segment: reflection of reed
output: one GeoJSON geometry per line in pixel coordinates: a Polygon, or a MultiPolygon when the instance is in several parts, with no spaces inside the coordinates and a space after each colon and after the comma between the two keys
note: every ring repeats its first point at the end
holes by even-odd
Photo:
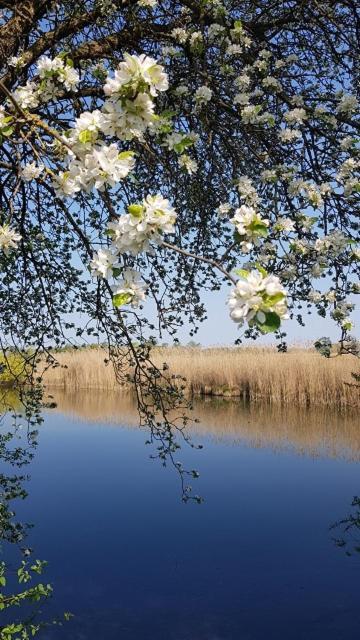
{"type": "MultiPolygon", "coordinates": [[[[237,442],[243,442],[256,447],[270,447],[274,449],[293,449],[300,453],[330,457],[340,457],[356,461],[360,460],[360,432],[357,414],[324,411],[272,408],[264,406],[248,406],[238,401],[206,399],[195,403],[194,416],[200,418],[200,423],[195,423],[188,427],[195,436],[210,435],[218,439],[237,442]]],[[[95,393],[90,391],[66,392],[58,390],[53,393],[59,411],[90,422],[106,422],[134,426],[138,425],[135,401],[131,395],[112,392],[95,393]]]]}
{"type": "MultiPolygon", "coordinates": [[[[174,348],[157,348],[151,353],[154,363],[161,368],[165,361],[169,366],[170,373],[186,376],[188,392],[194,396],[207,395],[244,398],[250,401],[259,401],[282,406],[320,406],[329,407],[360,406],[360,396],[357,389],[345,383],[352,382],[351,373],[357,366],[356,358],[347,355],[326,359],[310,349],[292,348],[287,354],[279,353],[273,348],[209,348],[205,349],[180,347],[174,348]]],[[[45,384],[66,389],[97,389],[116,390],[117,384],[112,367],[104,364],[106,353],[103,349],[81,349],[55,354],[61,365],[66,365],[45,372],[45,384]]]]}

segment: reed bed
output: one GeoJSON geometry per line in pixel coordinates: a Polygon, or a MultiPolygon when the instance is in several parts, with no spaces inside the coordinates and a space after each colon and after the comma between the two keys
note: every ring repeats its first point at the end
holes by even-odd
{"type": "MultiPolygon", "coordinates": [[[[293,347],[286,353],[279,353],[272,347],[221,348],[158,347],[153,350],[152,357],[154,363],[161,367],[166,362],[169,367],[169,374],[180,375],[186,378],[186,391],[191,396],[220,396],[241,398],[250,402],[262,402],[280,406],[294,406],[303,407],[316,406],[340,408],[360,407],[360,396],[359,389],[351,385],[352,381],[351,372],[359,370],[359,363],[353,356],[347,355],[327,359],[310,349],[293,347]]],[[[106,351],[92,348],[61,352],[55,356],[61,366],[47,371],[44,380],[47,386],[71,390],[86,389],[95,389],[111,391],[119,389],[111,364],[105,365],[106,351]]]]}

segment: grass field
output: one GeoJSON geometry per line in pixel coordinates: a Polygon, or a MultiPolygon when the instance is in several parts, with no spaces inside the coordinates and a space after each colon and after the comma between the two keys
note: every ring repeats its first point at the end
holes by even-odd
{"type": "MultiPolygon", "coordinates": [[[[179,374],[187,378],[187,393],[193,396],[214,396],[239,397],[251,402],[264,402],[280,406],[317,406],[342,408],[360,406],[360,396],[359,389],[348,384],[353,382],[350,372],[359,371],[359,361],[350,354],[327,359],[310,349],[291,347],[288,353],[279,353],[271,347],[221,348],[159,347],[152,351],[152,360],[160,367],[165,362],[169,365],[169,374],[179,374]]],[[[83,389],[99,389],[111,391],[118,388],[111,365],[105,365],[106,352],[100,348],[59,352],[56,356],[61,366],[46,372],[44,381],[48,386],[72,390],[83,389]]]]}

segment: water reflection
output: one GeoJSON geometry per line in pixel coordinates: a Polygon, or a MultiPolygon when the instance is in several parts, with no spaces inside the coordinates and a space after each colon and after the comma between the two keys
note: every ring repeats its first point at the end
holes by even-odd
{"type": "MultiPolygon", "coordinates": [[[[246,405],[236,400],[206,399],[194,403],[194,418],[199,418],[199,423],[190,423],[189,428],[194,440],[201,440],[202,436],[209,436],[220,441],[224,440],[257,448],[266,447],[277,451],[288,450],[301,454],[334,458],[341,458],[351,461],[360,461],[360,434],[358,414],[348,411],[343,413],[331,411],[317,410],[282,409],[268,405],[246,405]]],[[[73,392],[55,390],[53,394],[59,412],[67,414],[87,422],[107,422],[114,425],[123,424],[136,427],[138,423],[135,400],[131,395],[112,392],[79,391],[73,392]]]]}
{"type": "Polygon", "coordinates": [[[360,553],[360,498],[356,495],[352,500],[350,513],[342,519],[334,523],[330,528],[336,535],[334,541],[337,546],[344,549],[347,556],[351,556],[355,553],[360,553]]]}
{"type": "Polygon", "coordinates": [[[178,456],[188,465],[202,469],[199,491],[205,498],[204,505],[182,504],[178,497],[178,478],[150,460],[143,444],[147,434],[136,429],[137,419],[134,400],[128,395],[89,392],[63,393],[56,391],[53,396],[59,407],[46,414],[35,457],[31,463],[31,494],[17,509],[23,522],[35,522],[28,542],[49,561],[50,580],[56,586],[56,602],[48,604],[48,619],[69,608],[76,617],[60,629],[48,627],[41,636],[45,640],[119,640],[256,640],[284,638],[294,640],[347,640],[356,636],[360,621],[356,564],[337,551],[331,537],[345,538],[358,532],[359,505],[355,503],[352,518],[342,518],[339,529],[329,532],[329,525],[346,514],[350,496],[357,489],[360,442],[356,415],[274,410],[266,406],[245,406],[233,401],[196,402],[194,414],[201,421],[190,426],[194,440],[206,444],[202,453],[185,445],[178,456]]]}

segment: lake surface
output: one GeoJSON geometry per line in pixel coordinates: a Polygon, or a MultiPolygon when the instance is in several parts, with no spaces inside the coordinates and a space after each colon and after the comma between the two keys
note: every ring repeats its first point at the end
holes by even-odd
{"type": "Polygon", "coordinates": [[[54,598],[43,609],[47,617],[69,610],[76,616],[62,628],[43,631],[39,638],[71,640],[327,640],[355,639],[360,627],[360,553],[349,556],[333,542],[342,533],[328,528],[351,512],[351,500],[360,490],[360,430],[356,417],[294,412],[281,413],[254,407],[249,409],[233,402],[198,402],[195,412],[202,424],[192,428],[193,441],[205,447],[200,451],[184,445],[177,458],[188,468],[200,470],[200,479],[192,481],[194,491],[204,498],[203,504],[181,502],[179,480],[173,468],[164,469],[158,461],[150,459],[151,448],[144,446],[147,431],[136,429],[136,418],[131,401],[112,394],[80,393],[73,395],[55,394],[59,408],[46,414],[35,457],[27,471],[32,475],[27,487],[30,496],[15,508],[19,517],[35,524],[26,543],[34,549],[34,557],[49,560],[45,579],[54,585],[54,598]]]}

